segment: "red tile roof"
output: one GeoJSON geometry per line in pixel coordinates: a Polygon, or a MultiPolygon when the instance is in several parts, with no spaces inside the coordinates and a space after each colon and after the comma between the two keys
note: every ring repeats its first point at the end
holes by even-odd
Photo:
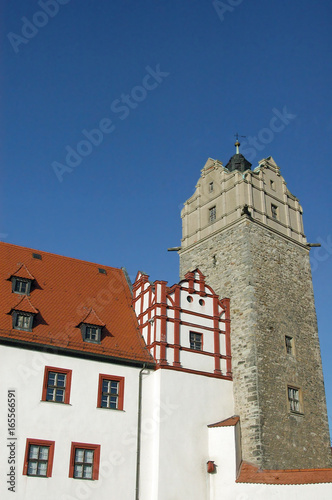
{"type": "Polygon", "coordinates": [[[239,422],[240,418],[239,416],[233,416],[231,417],[226,419],[222,421],[218,422],[214,424],[211,424],[206,427],[210,428],[221,427],[234,426],[239,422]]]}
{"type": "Polygon", "coordinates": [[[38,313],[38,310],[34,307],[29,299],[26,295],[22,296],[22,295],[18,297],[14,297],[17,299],[15,305],[10,309],[9,314],[13,310],[19,311],[36,314],[38,313]]]}
{"type": "Polygon", "coordinates": [[[241,465],[240,471],[236,482],[241,483],[251,483],[288,485],[322,483],[332,483],[332,468],[324,469],[305,469],[283,470],[262,470],[248,463],[244,462],[241,465]]]}
{"type": "Polygon", "coordinates": [[[24,264],[20,264],[18,268],[11,276],[16,277],[23,278],[31,280],[34,280],[34,276],[32,275],[24,264]]]}
{"type": "Polygon", "coordinates": [[[106,266],[101,266],[106,270],[106,274],[98,272],[100,265],[75,259],[38,251],[43,259],[35,259],[32,254],[35,250],[0,242],[0,295],[2,303],[0,314],[0,339],[33,343],[52,346],[57,348],[115,358],[142,363],[155,364],[147,349],[138,329],[137,319],[131,304],[131,295],[123,270],[106,266]],[[12,319],[8,312],[20,304],[26,308],[28,299],[13,293],[10,278],[15,269],[22,269],[22,263],[34,278],[36,283],[32,287],[29,298],[30,306],[37,311],[32,332],[21,331],[12,329],[12,319]],[[81,323],[83,318],[91,320],[91,324],[96,324],[97,317],[100,324],[105,325],[102,331],[102,339],[100,344],[84,342],[80,330],[77,325],[81,323]]]}
{"type": "Polygon", "coordinates": [[[103,327],[105,324],[98,316],[92,307],[87,313],[83,315],[83,317],[80,323],[84,323],[94,325],[103,327]]]}

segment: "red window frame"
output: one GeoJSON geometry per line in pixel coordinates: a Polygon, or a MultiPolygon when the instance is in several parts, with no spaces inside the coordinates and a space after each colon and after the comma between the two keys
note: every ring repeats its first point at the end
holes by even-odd
{"type": "MultiPolygon", "coordinates": [[[[55,441],[48,441],[44,440],[27,438],[26,443],[25,457],[24,460],[23,475],[28,475],[29,450],[31,444],[32,445],[41,446],[45,446],[49,447],[48,463],[47,468],[47,473],[45,477],[47,478],[52,476],[52,472],[54,455],[55,441]]],[[[43,478],[43,476],[28,476],[33,477],[43,478]]]]}
{"type": "Polygon", "coordinates": [[[102,408],[101,404],[102,398],[102,388],[103,380],[111,381],[115,381],[119,382],[118,405],[117,409],[111,408],[106,408],[102,407],[105,409],[109,409],[117,411],[118,410],[123,410],[124,402],[124,384],[125,378],[123,377],[116,376],[105,374],[99,374],[98,396],[97,405],[98,408],[102,408]]]}
{"type": "MultiPolygon", "coordinates": [[[[93,468],[92,475],[92,480],[98,480],[99,476],[100,452],[101,445],[95,444],[90,444],[84,443],[72,442],[71,447],[70,465],[69,470],[69,477],[76,479],[83,479],[83,478],[74,478],[75,459],[75,455],[76,449],[93,450],[94,452],[93,468]]],[[[90,480],[85,478],[83,480],[90,480]]]]}
{"type": "Polygon", "coordinates": [[[66,374],[66,382],[65,393],[64,402],[50,401],[47,402],[53,402],[59,404],[69,404],[70,400],[71,381],[72,375],[72,370],[55,367],[46,366],[45,368],[43,385],[42,396],[42,401],[47,401],[46,396],[47,396],[48,380],[48,376],[50,372],[54,372],[62,374],[66,374]]]}

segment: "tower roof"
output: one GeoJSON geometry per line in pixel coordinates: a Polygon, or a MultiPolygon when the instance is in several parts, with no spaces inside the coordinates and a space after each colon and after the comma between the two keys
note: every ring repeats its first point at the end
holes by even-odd
{"type": "Polygon", "coordinates": [[[237,138],[236,143],[235,141],[236,153],[230,159],[226,166],[227,169],[231,172],[235,170],[242,172],[247,171],[245,170],[250,170],[252,165],[239,151],[240,142],[238,140],[238,134],[236,134],[237,138]]]}
{"type": "Polygon", "coordinates": [[[231,157],[229,161],[226,165],[226,168],[231,172],[235,170],[242,172],[247,171],[245,170],[250,170],[252,165],[241,153],[236,153],[231,157]]]}

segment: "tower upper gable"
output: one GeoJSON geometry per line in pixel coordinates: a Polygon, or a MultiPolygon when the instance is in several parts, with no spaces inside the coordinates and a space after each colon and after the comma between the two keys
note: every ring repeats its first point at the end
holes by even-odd
{"type": "Polygon", "coordinates": [[[230,171],[218,160],[208,159],[202,171],[194,193],[185,203],[181,214],[183,226],[182,248],[186,248],[207,237],[239,221],[245,215],[277,232],[294,240],[299,243],[306,244],[306,238],[303,231],[302,208],[297,198],[290,193],[277,165],[271,156],[260,161],[257,167],[253,171],[248,161],[248,169],[244,171],[236,169],[230,171]]]}

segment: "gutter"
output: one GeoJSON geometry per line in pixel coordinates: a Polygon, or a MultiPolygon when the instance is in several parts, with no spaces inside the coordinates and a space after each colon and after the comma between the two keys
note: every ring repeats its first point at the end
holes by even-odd
{"type": "Polygon", "coordinates": [[[138,408],[137,431],[137,447],[136,470],[136,483],[135,496],[135,500],[139,500],[140,473],[140,468],[141,446],[141,429],[142,407],[142,382],[143,372],[147,366],[145,362],[142,368],[139,373],[139,380],[138,403],[138,408]]]}

